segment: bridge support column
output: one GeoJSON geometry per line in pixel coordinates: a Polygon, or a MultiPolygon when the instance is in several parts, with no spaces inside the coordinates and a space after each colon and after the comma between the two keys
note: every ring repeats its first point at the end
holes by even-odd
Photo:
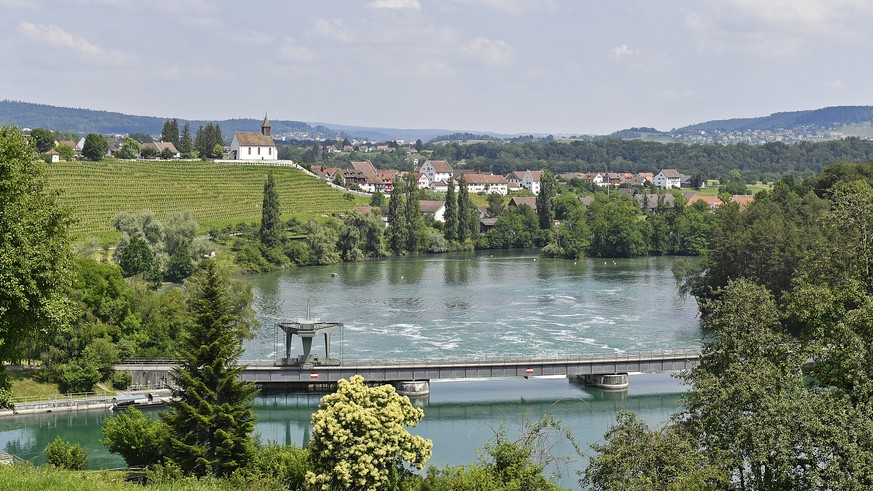
{"type": "Polygon", "coordinates": [[[628,373],[618,373],[616,374],[603,374],[585,375],[573,376],[578,380],[582,381],[583,383],[603,389],[612,390],[625,390],[629,388],[628,373]]]}
{"type": "Polygon", "coordinates": [[[430,391],[429,386],[429,381],[425,380],[419,381],[399,381],[394,384],[398,394],[409,396],[421,396],[428,395],[430,391]]]}

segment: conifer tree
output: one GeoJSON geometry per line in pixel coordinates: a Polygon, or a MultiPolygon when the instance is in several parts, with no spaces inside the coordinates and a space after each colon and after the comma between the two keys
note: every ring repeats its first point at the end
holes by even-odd
{"type": "Polygon", "coordinates": [[[420,206],[420,201],[418,196],[419,192],[414,175],[410,173],[405,176],[406,183],[405,202],[406,247],[407,252],[417,252],[423,250],[427,245],[427,236],[423,217],[420,206]]]}
{"type": "Polygon", "coordinates": [[[261,225],[259,235],[261,243],[268,247],[273,247],[277,245],[281,242],[282,234],[282,224],[280,214],[278,193],[276,189],[273,173],[269,172],[264,186],[261,225]]]}
{"type": "Polygon", "coordinates": [[[472,220],[474,215],[475,209],[469,195],[467,181],[462,173],[460,180],[458,202],[458,241],[462,243],[473,237],[472,230],[474,223],[472,220]]]}
{"type": "Polygon", "coordinates": [[[181,362],[172,374],[178,387],[174,391],[175,400],[169,403],[170,410],[161,416],[171,429],[169,441],[172,452],[172,460],[186,473],[198,476],[227,476],[237,469],[246,465],[254,452],[254,444],[250,435],[254,428],[253,399],[257,392],[255,384],[236,380],[245,367],[236,366],[242,351],[242,336],[247,333],[247,320],[235,303],[227,275],[220,271],[213,261],[207,261],[203,269],[193,276],[185,285],[191,289],[189,307],[192,318],[180,346],[181,362]]]}
{"type": "Polygon", "coordinates": [[[190,131],[190,125],[187,121],[183,128],[180,138],[179,145],[177,148],[179,152],[184,154],[189,153],[193,151],[193,142],[190,131]]]}
{"type": "Polygon", "coordinates": [[[458,198],[455,190],[454,179],[450,178],[448,181],[448,187],[446,197],[446,203],[444,236],[447,241],[456,241],[458,237],[458,223],[459,219],[458,212],[458,198]]]}
{"type": "Polygon", "coordinates": [[[172,120],[168,120],[164,123],[161,136],[161,141],[166,142],[172,142],[177,149],[179,149],[180,141],[178,122],[175,118],[172,120]]]}
{"type": "Polygon", "coordinates": [[[556,195],[556,182],[553,174],[545,169],[542,173],[540,191],[536,198],[537,210],[540,228],[544,230],[550,230],[553,226],[555,216],[554,203],[556,195]]]}
{"type": "Polygon", "coordinates": [[[405,195],[406,193],[406,181],[401,178],[397,178],[394,183],[390,198],[388,214],[388,247],[393,253],[398,255],[406,251],[407,239],[405,195]]]}

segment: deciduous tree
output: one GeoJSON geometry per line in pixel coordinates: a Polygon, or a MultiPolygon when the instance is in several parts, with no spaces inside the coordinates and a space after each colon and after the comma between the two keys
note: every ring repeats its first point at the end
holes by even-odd
{"type": "Polygon", "coordinates": [[[100,161],[104,158],[109,147],[107,140],[102,135],[91,133],[86,136],[82,151],[82,155],[87,159],[93,161],[100,161]]]}
{"type": "Polygon", "coordinates": [[[273,173],[269,171],[266,181],[264,185],[261,221],[259,235],[260,240],[262,244],[268,247],[274,247],[280,243],[283,235],[283,223],[280,215],[279,198],[273,173]]]}

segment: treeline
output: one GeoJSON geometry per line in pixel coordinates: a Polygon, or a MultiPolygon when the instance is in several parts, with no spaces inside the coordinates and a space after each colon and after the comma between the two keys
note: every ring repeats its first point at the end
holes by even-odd
{"type": "Polygon", "coordinates": [[[712,489],[767,490],[870,489],[873,485],[873,358],[873,243],[869,240],[873,224],[873,164],[831,166],[815,179],[801,183],[789,178],[777,183],[772,192],[761,192],[742,214],[735,205],[724,205],[716,211],[712,237],[698,269],[677,262],[676,273],[685,291],[697,296],[710,340],[704,345],[700,365],[682,375],[691,388],[681,411],[664,427],[652,428],[630,414],[622,415],[595,450],[583,482],[593,489],[712,489]]]}
{"type": "Polygon", "coordinates": [[[657,172],[664,168],[674,168],[687,175],[700,173],[709,179],[734,180],[737,176],[748,182],[764,181],[772,182],[785,175],[793,174],[801,178],[810,178],[829,165],[842,162],[861,163],[873,160],[873,142],[856,138],[848,138],[841,140],[798,144],[770,143],[762,145],[734,144],[689,145],[678,143],[661,143],[636,140],[606,139],[564,142],[546,139],[523,143],[481,142],[468,144],[450,143],[434,146],[431,158],[465,163],[468,168],[502,174],[515,170],[548,169],[556,173],[569,172],[657,172]]]}

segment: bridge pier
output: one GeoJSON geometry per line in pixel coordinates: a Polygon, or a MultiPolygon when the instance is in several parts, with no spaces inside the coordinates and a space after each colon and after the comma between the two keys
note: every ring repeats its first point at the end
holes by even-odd
{"type": "Polygon", "coordinates": [[[398,394],[408,396],[423,396],[428,395],[430,391],[429,386],[429,380],[421,380],[417,381],[401,381],[393,383],[398,394]]]}
{"type": "Polygon", "coordinates": [[[615,374],[596,374],[571,376],[572,379],[577,380],[585,384],[608,390],[626,390],[629,386],[628,373],[617,373],[615,374]]]}

